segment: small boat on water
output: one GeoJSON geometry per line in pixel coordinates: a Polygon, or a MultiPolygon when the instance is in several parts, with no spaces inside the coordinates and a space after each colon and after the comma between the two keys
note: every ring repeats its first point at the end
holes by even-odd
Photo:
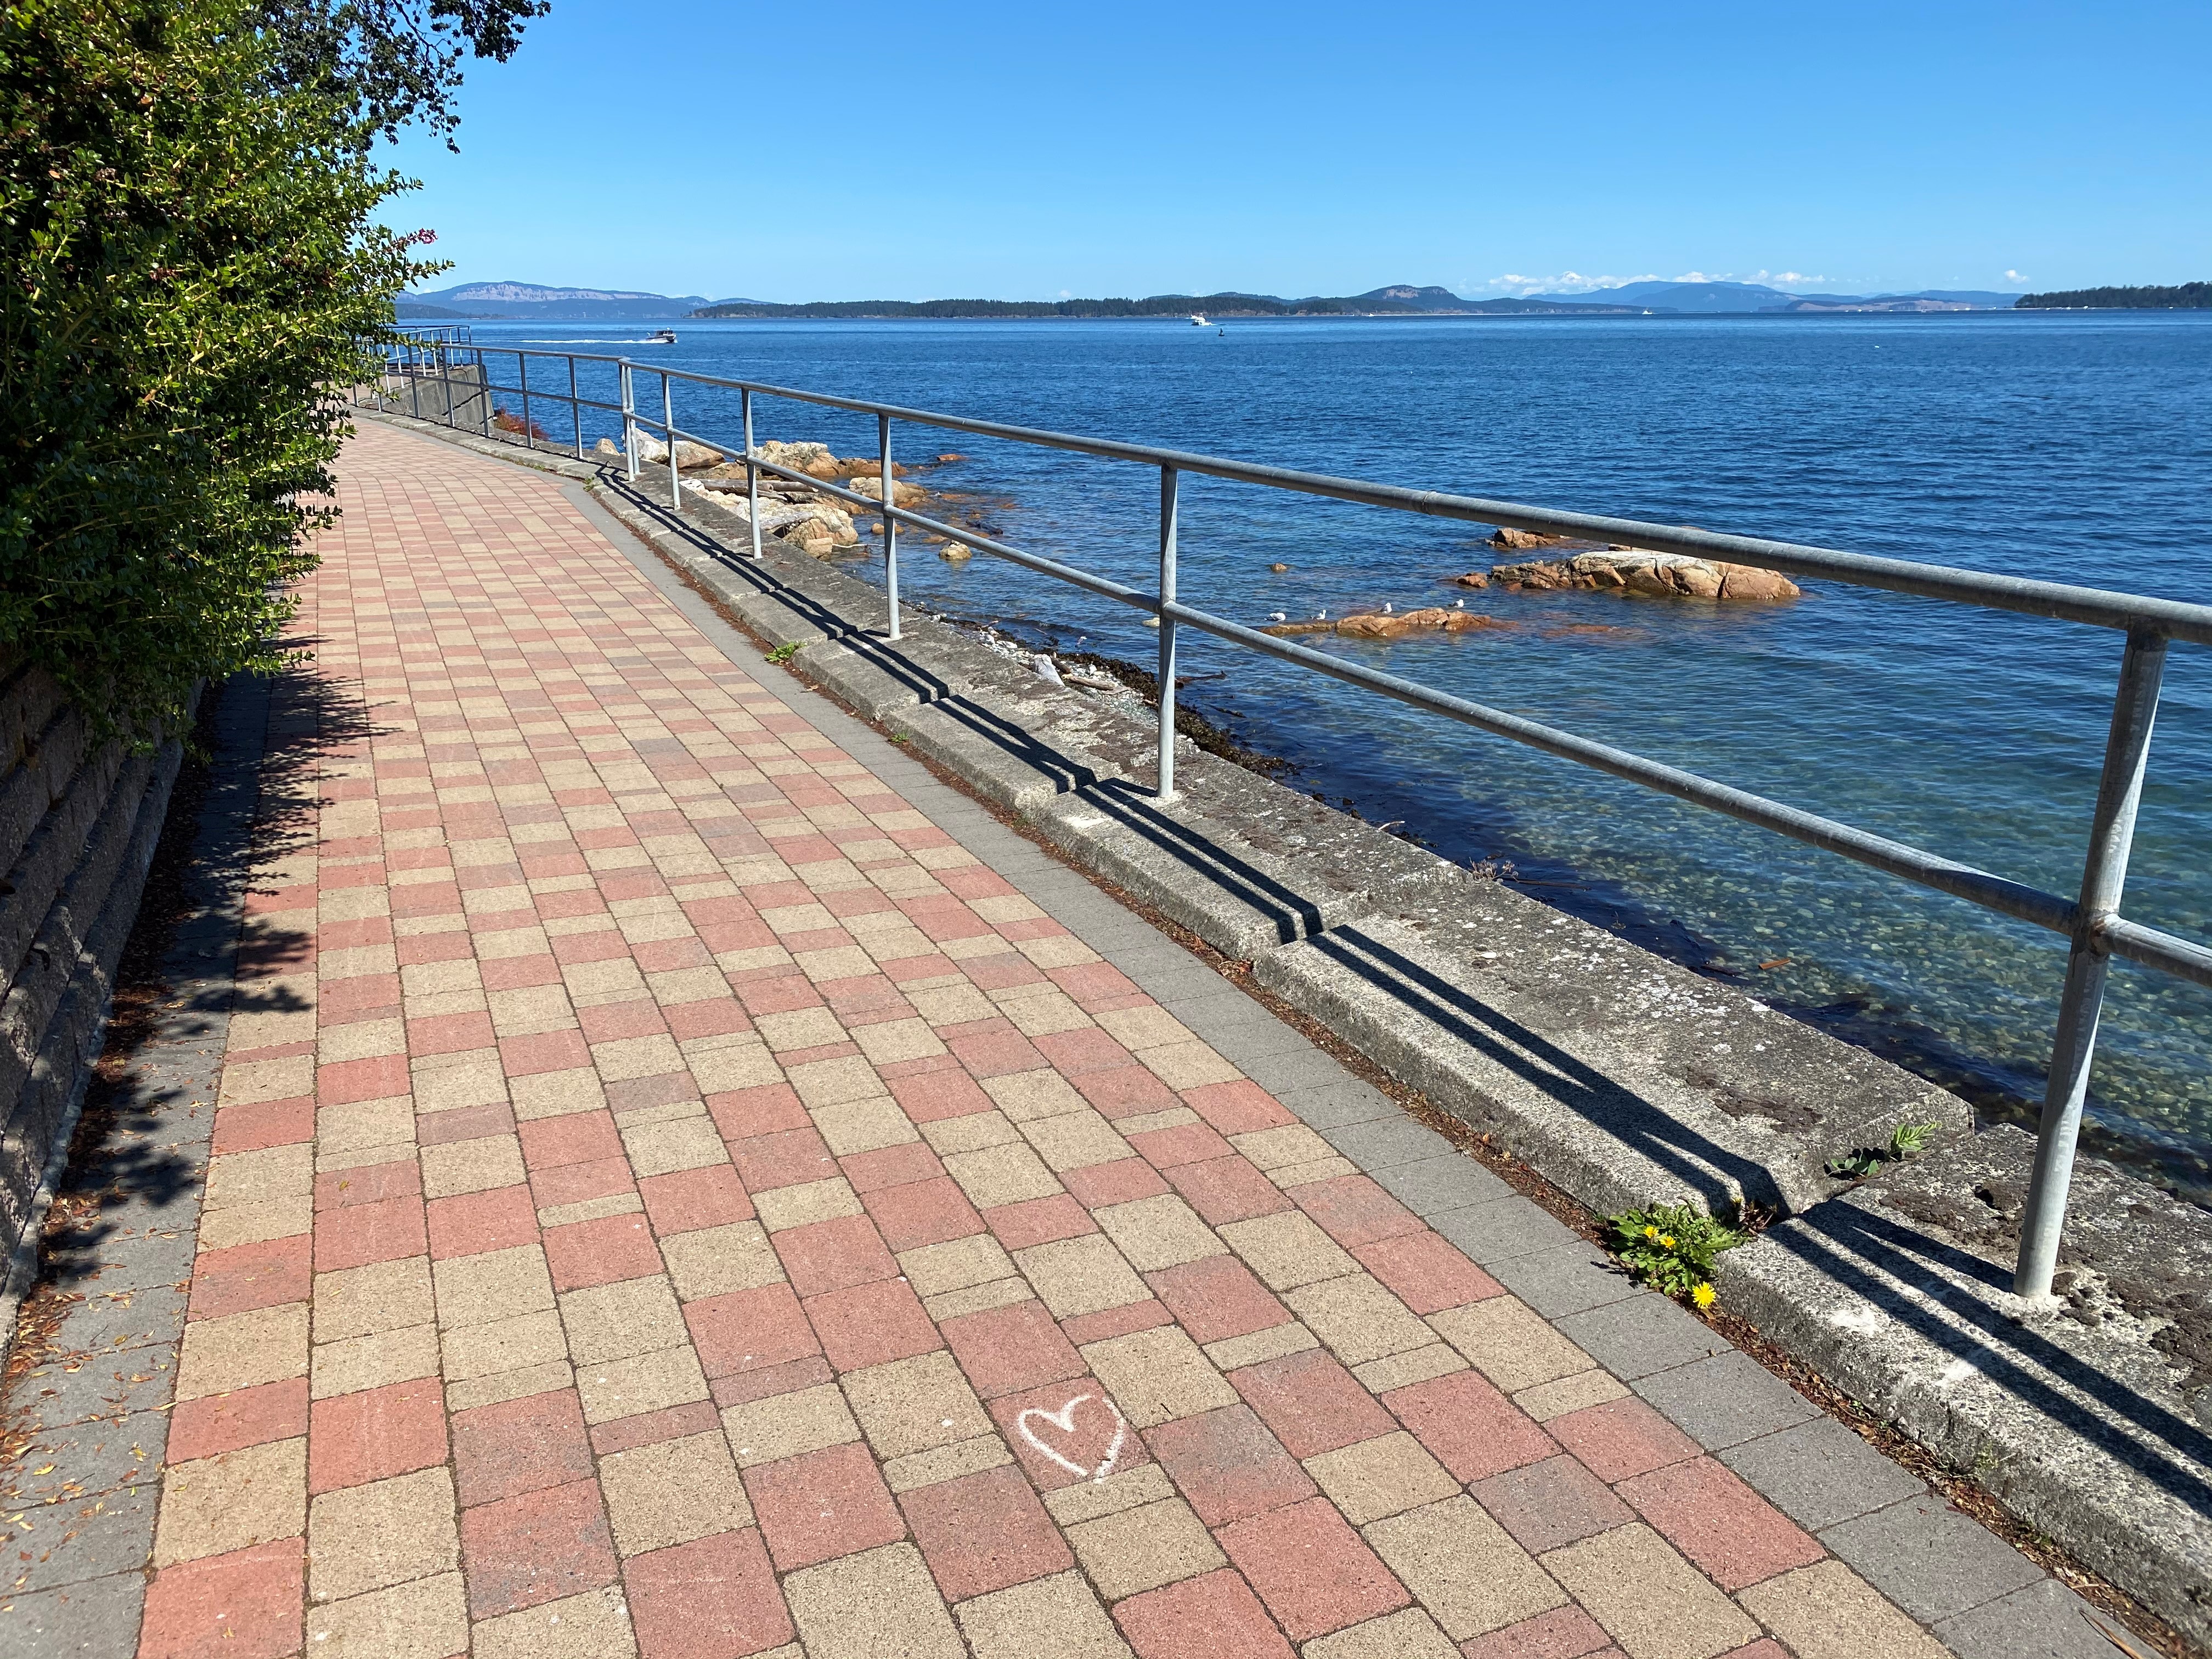
{"type": "Polygon", "coordinates": [[[647,339],[647,343],[672,344],[677,343],[677,336],[673,329],[663,328],[653,332],[647,339]]]}
{"type": "Polygon", "coordinates": [[[1203,327],[1207,325],[1207,319],[1203,314],[1194,313],[1190,316],[1190,323],[1195,326],[1203,327]]]}

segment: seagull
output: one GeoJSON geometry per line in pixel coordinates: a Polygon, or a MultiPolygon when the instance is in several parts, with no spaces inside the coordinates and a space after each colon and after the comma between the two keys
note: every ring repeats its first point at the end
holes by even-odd
{"type": "Polygon", "coordinates": [[[1464,599],[1455,599],[1454,609],[1464,609],[1464,599]]]}
{"type": "Polygon", "coordinates": [[[1327,613],[1325,610],[1318,610],[1316,613],[1316,620],[1327,620],[1327,613]]]}
{"type": "Polygon", "coordinates": [[[1270,620],[1279,623],[1287,621],[1287,614],[1279,611],[1269,613],[1270,620]]]}
{"type": "Polygon", "coordinates": [[[1386,602],[1382,608],[1382,613],[1386,615],[1393,614],[1394,605],[1389,602],[1386,602]]]}

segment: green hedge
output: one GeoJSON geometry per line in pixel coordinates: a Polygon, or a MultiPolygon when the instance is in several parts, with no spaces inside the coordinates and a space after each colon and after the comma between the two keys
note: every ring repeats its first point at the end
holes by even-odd
{"type": "Polygon", "coordinates": [[[373,214],[405,181],[371,164],[359,101],[335,76],[301,77],[246,8],[217,0],[10,0],[0,21],[0,646],[45,667],[110,732],[178,715],[195,679],[275,666],[274,637],[289,611],[283,588],[308,569],[344,415],[324,393],[355,376],[354,341],[389,325],[392,295],[418,274],[406,238],[374,224],[373,214]]]}

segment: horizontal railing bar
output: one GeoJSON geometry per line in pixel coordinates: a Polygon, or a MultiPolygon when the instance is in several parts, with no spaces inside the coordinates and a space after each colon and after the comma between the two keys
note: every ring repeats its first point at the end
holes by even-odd
{"type": "Polygon", "coordinates": [[[2212,949],[2115,915],[2109,917],[2094,930],[2112,954],[2208,986],[2212,986],[2212,949]]]}
{"type": "MultiPolygon", "coordinates": [[[[1155,615],[1161,610],[1158,598],[1107,578],[976,535],[964,529],[895,507],[890,509],[899,522],[929,531],[1091,592],[1155,615]]],[[[881,512],[884,506],[878,499],[858,494],[775,462],[755,458],[757,468],[852,503],[871,512],[881,512]]],[[[708,441],[677,428],[677,436],[702,443],[708,441]]],[[[734,493],[707,489],[701,492],[713,497],[734,493]]]]}
{"type": "Polygon", "coordinates": [[[1442,693],[1176,604],[1161,612],[1207,633],[1534,747],[1711,809],[2053,931],[2071,932],[2075,908],[2071,901],[1867,831],[1546,725],[1442,693]]]}
{"type": "MultiPolygon", "coordinates": [[[[2051,931],[2070,936],[2078,923],[2079,905],[2057,895],[1539,722],[1462,698],[1255,629],[1001,542],[756,456],[757,469],[912,527],[929,532],[1152,615],[1184,623],[1237,645],[1700,805],[2051,931]]],[[[2212,949],[2113,915],[2095,930],[2114,955],[2212,986],[2212,949]]],[[[670,441],[687,440],[727,454],[727,447],[713,439],[639,413],[635,424],[659,428],[670,441]]]]}
{"type": "MultiPolygon", "coordinates": [[[[1162,604],[1155,596],[893,505],[888,508],[897,522],[944,536],[1101,595],[1424,709],[1672,794],[2059,933],[2071,933],[2077,907],[2063,898],[1926,852],[1548,726],[1460,698],[1253,629],[1181,604],[1162,604]]],[[[768,461],[757,461],[760,468],[879,511],[884,505],[768,461]]]]}
{"type": "Polygon", "coordinates": [[[1367,482],[1115,441],[1099,440],[656,366],[637,365],[652,374],[963,432],[1177,470],[1433,516],[1561,534],[1698,557],[1720,556],[1730,562],[1925,597],[2106,627],[2148,629],[2200,645],[2212,645],[2212,606],[1802,544],[1367,482]]]}
{"type": "MultiPolygon", "coordinates": [[[[573,404],[617,413],[621,413],[621,405],[586,398],[572,398],[564,392],[541,390],[534,386],[526,389],[528,396],[532,401],[564,405],[573,404]]],[[[425,376],[418,378],[433,380],[459,386],[473,392],[506,393],[520,396],[526,390],[520,385],[511,386],[500,383],[457,380],[449,376],[425,376]]],[[[643,417],[639,416],[640,424],[646,423],[643,417]]]]}
{"type": "MultiPolygon", "coordinates": [[[[565,359],[573,358],[578,362],[601,362],[617,365],[631,360],[617,356],[563,353],[510,347],[483,345],[449,345],[443,347],[443,354],[457,359],[467,354],[494,352],[514,356],[532,356],[565,359]]],[[[418,360],[404,352],[386,352],[387,360],[410,362],[418,360]]],[[[654,373],[684,371],[665,371],[645,365],[638,365],[654,373]]],[[[438,354],[426,350],[422,356],[428,358],[438,354]]]]}

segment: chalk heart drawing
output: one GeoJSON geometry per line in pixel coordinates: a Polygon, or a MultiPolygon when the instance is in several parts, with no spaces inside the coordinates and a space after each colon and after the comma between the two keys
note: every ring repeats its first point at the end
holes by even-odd
{"type": "Polygon", "coordinates": [[[1103,1482],[1111,1472],[1125,1444],[1127,1425],[1121,1411],[1108,1395],[1086,1394],[1078,1395],[1056,1413],[1035,1407],[1022,1411],[1016,1423],[1020,1434],[1042,1455],[1079,1477],[1103,1482]],[[1066,1449],[1073,1451],[1078,1407],[1095,1399],[1113,1419],[1114,1430],[1103,1457],[1094,1466],[1079,1462],[1040,1437],[1031,1425],[1032,1420],[1050,1425],[1069,1438],[1066,1449]]]}

